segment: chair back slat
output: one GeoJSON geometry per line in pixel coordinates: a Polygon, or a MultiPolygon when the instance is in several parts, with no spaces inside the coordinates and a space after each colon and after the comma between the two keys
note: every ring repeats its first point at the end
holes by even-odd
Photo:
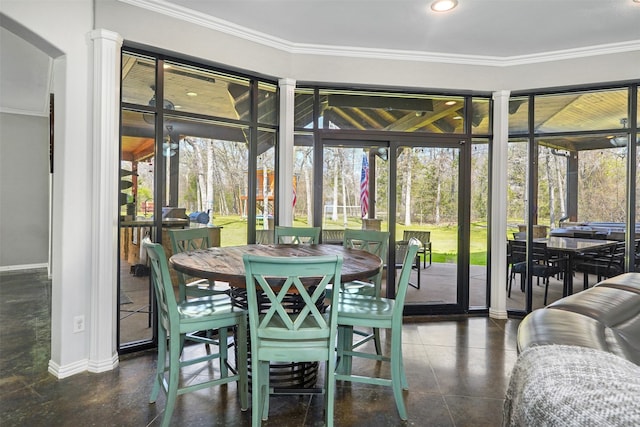
{"type": "Polygon", "coordinates": [[[344,239],[343,243],[344,247],[365,250],[378,256],[384,260],[387,255],[389,239],[389,233],[385,231],[369,230],[364,230],[346,229],[344,233],[344,239]]]}
{"type": "MultiPolygon", "coordinates": [[[[250,255],[244,255],[246,274],[247,301],[249,312],[251,339],[276,339],[291,340],[328,339],[336,333],[332,329],[332,316],[326,316],[324,302],[327,285],[340,282],[342,257],[334,256],[304,257],[295,258],[287,257],[269,257],[250,255]],[[293,294],[298,303],[294,306],[287,304],[293,294]]],[[[337,293],[332,293],[332,300],[337,297],[337,293]]]]}
{"type": "Polygon", "coordinates": [[[275,229],[275,235],[274,240],[276,244],[282,244],[286,243],[295,244],[319,244],[321,230],[320,227],[298,227],[276,226],[275,229]]]}
{"type": "MultiPolygon", "coordinates": [[[[389,232],[373,230],[367,230],[345,229],[343,245],[346,248],[361,249],[379,256],[386,263],[389,241],[389,232]]],[[[380,297],[381,291],[382,269],[368,280],[375,285],[375,295],[380,297]]]]}
{"type": "Polygon", "coordinates": [[[145,243],[151,271],[151,279],[155,290],[158,312],[158,320],[167,331],[171,331],[172,325],[177,325],[178,321],[177,316],[177,304],[174,293],[165,252],[161,244],[154,243],[145,243]]]}
{"type": "Polygon", "coordinates": [[[418,250],[422,244],[417,238],[411,238],[408,242],[403,261],[399,279],[398,281],[395,299],[395,303],[393,315],[394,319],[398,317],[398,321],[401,321],[403,312],[403,308],[409,284],[410,275],[412,270],[413,262],[416,256],[418,250]]]}
{"type": "Polygon", "coordinates": [[[211,247],[209,235],[209,229],[202,227],[200,228],[172,229],[168,230],[172,245],[173,253],[178,253],[202,249],[206,249],[211,247]]]}
{"type": "MultiPolygon", "coordinates": [[[[190,251],[203,250],[211,247],[210,232],[208,228],[204,227],[197,228],[175,229],[168,229],[168,233],[170,237],[172,248],[174,254],[190,251]]],[[[182,302],[189,297],[201,297],[224,292],[213,289],[213,282],[209,283],[208,289],[200,289],[196,286],[186,286],[195,282],[202,282],[203,280],[198,277],[193,277],[187,274],[175,270],[179,289],[179,297],[182,302]]]]}

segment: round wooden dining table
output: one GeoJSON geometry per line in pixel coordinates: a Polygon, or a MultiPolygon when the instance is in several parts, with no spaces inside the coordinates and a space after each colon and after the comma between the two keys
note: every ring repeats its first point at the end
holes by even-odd
{"type": "MultiPolygon", "coordinates": [[[[377,274],[383,267],[382,258],[363,250],[347,248],[340,245],[322,244],[313,245],[275,244],[252,244],[240,246],[217,247],[174,254],[169,260],[174,269],[188,275],[223,282],[228,282],[231,288],[230,295],[235,304],[246,308],[246,282],[243,255],[249,254],[273,257],[303,257],[329,255],[340,255],[343,259],[341,278],[342,283],[357,280],[365,280],[377,274]]],[[[270,365],[270,385],[274,394],[309,393],[321,393],[322,389],[315,388],[318,372],[318,362],[287,362],[281,361],[270,365]]],[[[292,295],[292,302],[298,296],[292,295]]],[[[283,305],[290,303],[283,300],[283,305]]],[[[251,375],[251,366],[248,373],[251,375]]]]}
{"type": "Polygon", "coordinates": [[[217,247],[174,254],[169,260],[174,269],[188,275],[216,281],[227,282],[233,287],[245,287],[246,283],[243,255],[248,254],[275,257],[297,257],[331,255],[340,255],[343,259],[341,278],[342,282],[367,279],[379,272],[383,265],[381,258],[364,250],[346,248],[340,245],[320,244],[313,245],[277,244],[253,244],[239,246],[217,247]]]}

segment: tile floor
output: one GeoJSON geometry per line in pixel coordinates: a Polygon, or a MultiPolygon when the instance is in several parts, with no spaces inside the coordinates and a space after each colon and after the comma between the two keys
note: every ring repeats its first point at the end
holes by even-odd
{"type": "MultiPolygon", "coordinates": [[[[0,422],[1,426],[160,426],[164,404],[164,396],[155,404],[148,404],[156,353],[150,351],[122,356],[118,369],[100,374],[83,373],[59,381],[46,371],[50,353],[50,285],[45,271],[0,272],[0,422]]],[[[499,426],[502,421],[503,398],[511,370],[517,356],[515,342],[518,319],[501,321],[480,317],[458,318],[426,318],[407,319],[403,332],[404,359],[410,390],[405,395],[409,419],[405,424],[398,418],[391,390],[377,386],[337,383],[335,426],[499,426]]],[[[250,411],[240,411],[235,385],[204,390],[179,397],[171,424],[178,426],[250,426],[250,411]]],[[[269,420],[262,426],[314,426],[323,424],[322,396],[272,396],[269,420]]],[[[366,360],[353,368],[388,373],[388,368],[366,360]]],[[[210,370],[206,368],[192,372],[201,376],[210,370]]],[[[186,351],[201,351],[194,345],[186,351]]]]}

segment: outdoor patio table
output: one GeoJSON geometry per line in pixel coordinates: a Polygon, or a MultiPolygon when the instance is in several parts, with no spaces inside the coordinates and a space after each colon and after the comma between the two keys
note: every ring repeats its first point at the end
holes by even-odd
{"type": "Polygon", "coordinates": [[[546,243],[549,250],[568,255],[567,280],[567,289],[563,296],[571,295],[573,292],[573,272],[575,259],[576,255],[586,251],[590,251],[607,248],[613,246],[618,243],[617,241],[581,238],[554,236],[547,238],[534,239],[535,242],[542,242],[546,243]]]}

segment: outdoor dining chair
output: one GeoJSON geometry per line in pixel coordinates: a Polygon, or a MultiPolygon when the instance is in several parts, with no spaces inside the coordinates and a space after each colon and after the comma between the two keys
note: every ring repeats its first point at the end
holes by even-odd
{"type": "MultiPolygon", "coordinates": [[[[229,376],[226,367],[228,363],[228,354],[226,346],[219,346],[219,353],[211,353],[208,348],[206,355],[185,360],[183,351],[185,340],[208,344],[212,343],[210,339],[191,334],[198,331],[219,329],[221,331],[234,327],[236,331],[235,339],[240,343],[247,343],[247,312],[231,303],[229,299],[210,297],[197,298],[179,302],[176,301],[164,249],[161,244],[149,243],[145,245],[151,266],[151,277],[156,294],[158,317],[158,355],[156,372],[149,403],[155,403],[161,388],[166,395],[166,404],[161,426],[169,426],[175,405],[177,396],[202,389],[237,381],[242,411],[248,409],[248,382],[247,345],[237,345],[236,373],[229,376]],[[182,368],[193,365],[212,361],[219,360],[219,375],[200,382],[193,382],[181,378],[182,368]]],[[[193,381],[200,379],[200,375],[195,375],[193,381]]]]}
{"type": "MultiPolygon", "coordinates": [[[[548,287],[550,282],[548,278],[560,275],[563,279],[563,296],[567,291],[567,276],[572,273],[568,271],[568,257],[563,255],[553,254],[547,247],[546,243],[540,242],[533,242],[530,252],[530,256],[532,260],[531,270],[528,272],[528,264],[526,260],[527,248],[527,241],[513,240],[511,243],[511,254],[514,259],[526,259],[523,261],[514,263],[511,272],[520,274],[521,284],[521,289],[524,290],[526,278],[527,274],[544,279],[545,288],[543,305],[547,304],[548,287]]],[[[510,297],[511,286],[509,286],[508,294],[510,297]]]]}
{"type": "MultiPolygon", "coordinates": [[[[229,286],[214,282],[204,279],[192,278],[180,272],[176,271],[178,282],[178,289],[180,301],[183,301],[190,297],[201,297],[219,295],[222,297],[228,297],[229,290],[229,286]]],[[[170,237],[173,254],[209,248],[211,246],[209,230],[205,227],[199,227],[195,228],[175,229],[168,229],[168,233],[170,237]]]]}
{"type": "Polygon", "coordinates": [[[583,288],[587,290],[589,283],[589,274],[596,275],[598,283],[604,278],[608,278],[624,273],[625,246],[625,242],[621,241],[612,246],[607,247],[599,251],[587,253],[582,253],[579,257],[574,267],[575,271],[583,273],[583,288]]]}
{"type": "Polygon", "coordinates": [[[423,268],[427,268],[427,252],[429,255],[429,266],[433,265],[432,264],[432,244],[430,240],[430,231],[416,230],[403,230],[403,241],[407,241],[412,238],[416,238],[421,242],[421,246],[418,251],[418,255],[422,255],[423,263],[423,268]]]}
{"type": "Polygon", "coordinates": [[[408,390],[408,384],[403,365],[402,354],[402,327],[403,309],[411,272],[416,254],[421,245],[417,239],[410,239],[401,270],[395,300],[381,297],[344,293],[340,293],[337,306],[332,306],[332,312],[337,308],[338,318],[338,342],[337,355],[339,360],[335,377],[337,380],[387,386],[391,386],[400,418],[406,421],[407,415],[401,390],[408,390]],[[386,356],[353,349],[352,344],[353,327],[369,326],[390,329],[391,333],[390,355],[386,356]],[[373,377],[358,375],[352,372],[352,357],[361,357],[378,361],[391,362],[391,378],[373,377]]]}
{"type": "Polygon", "coordinates": [[[278,244],[288,243],[293,244],[318,244],[320,239],[320,234],[321,230],[320,227],[299,227],[277,226],[275,228],[275,243],[278,244]]]}
{"type": "MultiPolygon", "coordinates": [[[[278,257],[243,255],[246,274],[247,302],[249,313],[251,376],[252,386],[252,427],[260,426],[262,420],[268,420],[270,387],[269,382],[269,362],[325,362],[325,425],[329,427],[333,425],[335,385],[335,348],[338,314],[335,310],[325,311],[325,290],[329,283],[340,283],[342,263],[342,258],[338,256],[278,257]],[[295,310],[282,304],[292,293],[299,297],[295,310]]],[[[333,292],[330,305],[335,307],[339,293],[333,292]]]]}

